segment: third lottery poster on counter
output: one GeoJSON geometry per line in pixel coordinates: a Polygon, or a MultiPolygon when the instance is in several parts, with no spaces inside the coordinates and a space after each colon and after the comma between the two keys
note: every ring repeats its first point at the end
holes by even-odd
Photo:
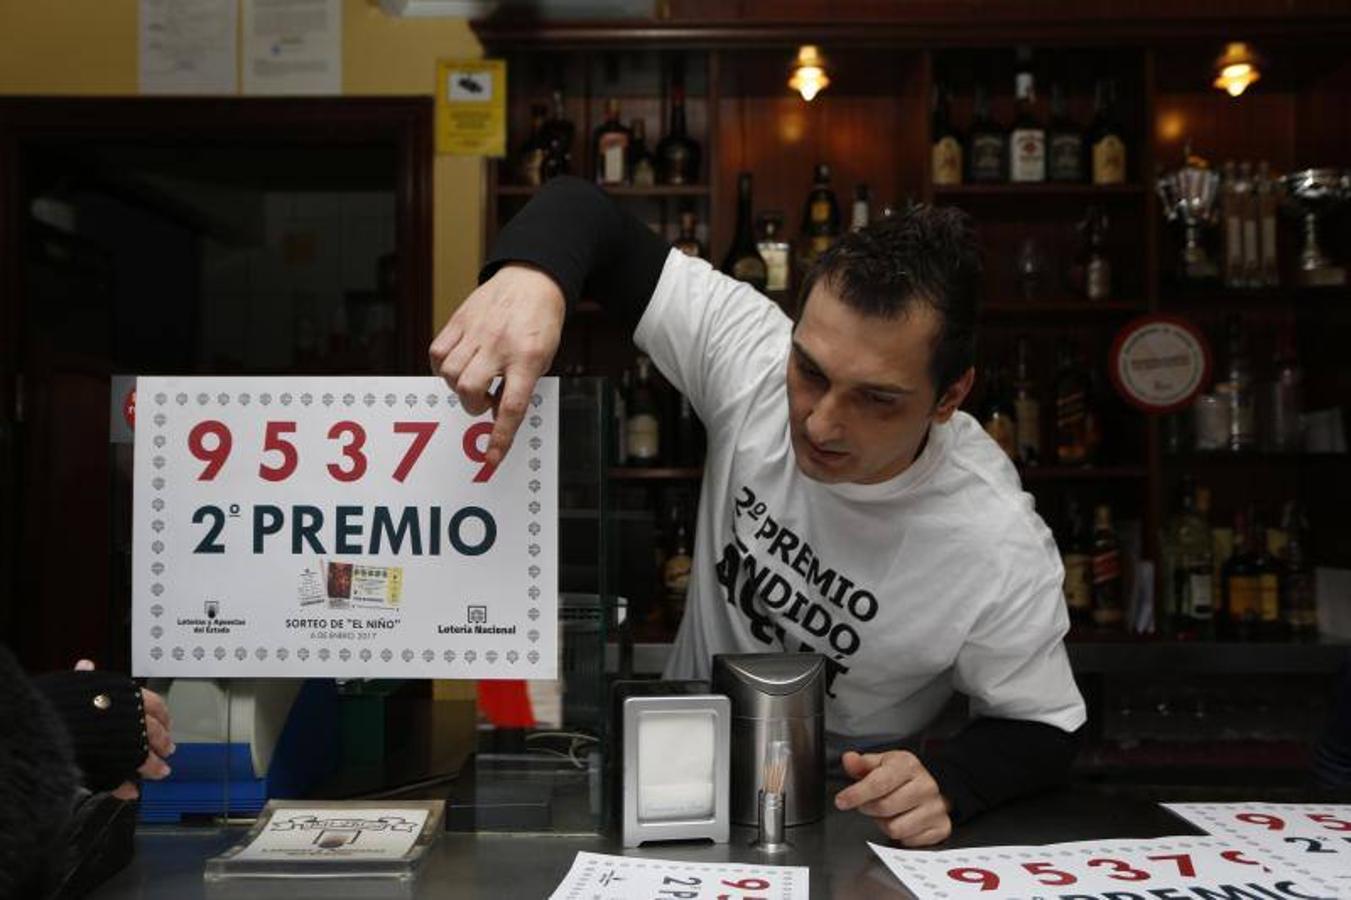
{"type": "Polygon", "coordinates": [[[539,381],[512,449],[498,468],[486,463],[492,416],[469,416],[443,382],[435,378],[338,378],[140,377],[128,415],[134,415],[135,451],[133,538],[133,670],[139,676],[551,678],[556,676],[558,397],[556,379],[539,381]]]}

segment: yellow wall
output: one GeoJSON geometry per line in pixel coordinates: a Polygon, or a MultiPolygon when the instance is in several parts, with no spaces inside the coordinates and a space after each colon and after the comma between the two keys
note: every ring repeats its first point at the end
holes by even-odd
{"type": "MultiPolygon", "coordinates": [[[[0,94],[53,95],[134,95],[137,91],[137,0],[0,0],[0,94]]],[[[442,19],[394,19],[383,14],[372,0],[344,0],[343,85],[345,95],[430,95],[434,88],[435,61],[441,57],[481,57],[479,44],[465,21],[442,19]]],[[[476,158],[437,157],[434,168],[434,331],[473,286],[481,252],[483,205],[482,162],[476,158]]]]}

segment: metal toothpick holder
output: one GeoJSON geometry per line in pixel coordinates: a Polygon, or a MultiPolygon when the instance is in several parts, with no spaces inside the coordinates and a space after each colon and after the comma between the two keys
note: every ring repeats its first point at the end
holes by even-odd
{"type": "MultiPolygon", "coordinates": [[[[761,822],[761,793],[765,787],[765,763],[772,740],[787,740],[789,755],[783,793],[783,821],[788,827],[820,820],[825,810],[825,739],[824,732],[825,660],[820,654],[727,654],[714,657],[711,689],[731,700],[731,814],[733,823],[756,826],[761,822]]],[[[779,811],[768,811],[776,819],[779,811]]]]}

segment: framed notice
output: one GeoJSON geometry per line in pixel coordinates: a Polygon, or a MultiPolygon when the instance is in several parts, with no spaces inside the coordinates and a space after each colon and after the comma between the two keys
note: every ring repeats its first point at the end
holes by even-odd
{"type": "Polygon", "coordinates": [[[485,462],[492,419],[468,415],[439,378],[140,378],[136,392],[133,540],[133,671],[138,676],[553,678],[556,672],[558,399],[556,379],[540,379],[511,452],[497,469],[485,462]]]}

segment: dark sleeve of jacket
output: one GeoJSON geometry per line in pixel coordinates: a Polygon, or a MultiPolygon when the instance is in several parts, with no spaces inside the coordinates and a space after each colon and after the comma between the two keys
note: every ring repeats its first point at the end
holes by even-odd
{"type": "Polygon", "coordinates": [[[635,327],[657,284],[671,246],[592,183],[576,177],[563,176],[548,181],[519,213],[507,223],[495,240],[480,275],[480,284],[504,265],[514,262],[528,263],[546,272],[559,284],[571,311],[582,297],[598,302],[617,321],[635,327]]]}
{"type": "Polygon", "coordinates": [[[1079,749],[1084,729],[1071,733],[1043,723],[1010,719],[976,718],[955,737],[921,756],[922,761],[951,805],[950,818],[955,826],[986,810],[1064,783],[1079,749]]]}
{"type": "Polygon", "coordinates": [[[140,690],[129,677],[112,672],[94,671],[59,671],[34,678],[34,683],[46,697],[61,719],[71,740],[76,762],[84,777],[84,785],[94,792],[108,790],[133,777],[149,751],[140,690]]]}

